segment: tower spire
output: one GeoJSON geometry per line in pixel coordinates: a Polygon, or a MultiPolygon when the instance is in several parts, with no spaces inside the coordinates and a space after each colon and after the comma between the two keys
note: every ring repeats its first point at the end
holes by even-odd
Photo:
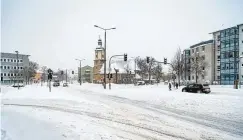
{"type": "Polygon", "coordinates": [[[98,45],[100,47],[102,47],[102,41],[100,37],[100,36],[99,34],[98,45]]]}

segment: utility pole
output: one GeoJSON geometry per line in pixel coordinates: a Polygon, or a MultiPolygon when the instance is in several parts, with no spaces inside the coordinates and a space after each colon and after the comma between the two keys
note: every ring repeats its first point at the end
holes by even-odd
{"type": "Polygon", "coordinates": [[[104,46],[104,89],[106,89],[106,31],[108,30],[117,29],[115,28],[110,28],[106,29],[98,26],[96,25],[93,26],[101,29],[105,31],[105,36],[104,34],[105,39],[104,46]]]}
{"type": "Polygon", "coordinates": [[[79,80],[81,86],[82,84],[82,77],[81,66],[81,62],[86,59],[74,59],[80,62],[80,66],[79,73],[80,73],[79,77],[80,81],[79,80]]]}
{"type": "Polygon", "coordinates": [[[67,82],[67,68],[66,70],[66,84],[67,82]]]}
{"type": "Polygon", "coordinates": [[[18,60],[19,62],[18,58],[19,52],[17,51],[15,51],[17,56],[17,69],[18,73],[17,74],[18,80],[17,84],[18,82],[18,90],[19,88],[19,71],[18,60]]]}

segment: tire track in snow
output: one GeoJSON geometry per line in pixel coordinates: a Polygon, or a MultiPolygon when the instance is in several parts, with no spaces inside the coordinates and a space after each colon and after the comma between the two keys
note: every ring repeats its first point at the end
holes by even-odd
{"type": "Polygon", "coordinates": [[[128,104],[151,111],[155,112],[182,120],[193,123],[212,128],[223,131],[227,133],[234,134],[241,136],[243,136],[243,122],[239,121],[231,120],[220,118],[205,114],[201,114],[192,112],[185,111],[177,109],[165,107],[160,105],[153,104],[143,101],[132,100],[127,98],[112,95],[100,94],[99,92],[95,92],[85,89],[75,89],[81,92],[80,93],[90,96],[94,96],[120,103],[128,104]]]}
{"type": "MultiPolygon", "coordinates": [[[[119,120],[115,120],[115,118],[110,117],[106,117],[99,114],[100,113],[95,113],[84,111],[71,109],[65,108],[56,107],[43,105],[23,104],[5,103],[4,103],[3,105],[6,106],[14,106],[25,107],[40,108],[47,109],[64,112],[75,114],[88,116],[94,118],[104,120],[121,124],[133,127],[140,129],[146,130],[156,134],[160,136],[167,136],[173,138],[187,140],[192,140],[190,139],[185,137],[179,136],[174,135],[169,133],[163,132],[161,131],[163,130],[158,130],[144,126],[136,124],[134,124],[127,122],[123,122],[119,120]]],[[[146,135],[138,134],[133,132],[127,131],[124,132],[129,132],[129,133],[137,135],[143,137],[147,139],[157,139],[146,135]]]]}

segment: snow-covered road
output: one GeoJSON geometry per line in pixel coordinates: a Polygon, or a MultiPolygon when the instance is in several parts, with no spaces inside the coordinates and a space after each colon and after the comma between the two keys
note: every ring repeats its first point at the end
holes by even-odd
{"type": "Polygon", "coordinates": [[[57,139],[99,139],[184,139],[188,140],[207,139],[243,139],[243,104],[242,106],[243,96],[240,90],[233,90],[229,88],[215,87],[213,93],[208,95],[202,94],[183,93],[176,91],[168,92],[167,86],[148,86],[140,87],[113,85],[115,87],[110,91],[104,90],[98,85],[87,84],[81,87],[77,85],[72,85],[68,88],[58,87],[60,88],[53,88],[53,92],[49,93],[46,87],[42,87],[34,85],[24,88],[19,91],[14,90],[10,90],[2,94],[2,122],[1,126],[2,134],[2,138],[12,140],[21,139],[25,140],[40,139],[50,140],[57,139]]]}

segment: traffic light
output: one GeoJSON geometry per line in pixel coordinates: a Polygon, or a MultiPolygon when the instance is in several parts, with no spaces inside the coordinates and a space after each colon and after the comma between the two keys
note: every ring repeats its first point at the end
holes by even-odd
{"type": "Polygon", "coordinates": [[[164,58],[164,64],[167,64],[167,58],[164,58]]]}
{"type": "Polygon", "coordinates": [[[145,58],[147,59],[147,63],[151,62],[150,61],[150,57],[145,58]]]}
{"type": "Polygon", "coordinates": [[[48,80],[52,80],[52,73],[49,73],[48,76],[48,80]]]}
{"type": "Polygon", "coordinates": [[[124,54],[124,61],[127,61],[127,54],[124,54]]]}

